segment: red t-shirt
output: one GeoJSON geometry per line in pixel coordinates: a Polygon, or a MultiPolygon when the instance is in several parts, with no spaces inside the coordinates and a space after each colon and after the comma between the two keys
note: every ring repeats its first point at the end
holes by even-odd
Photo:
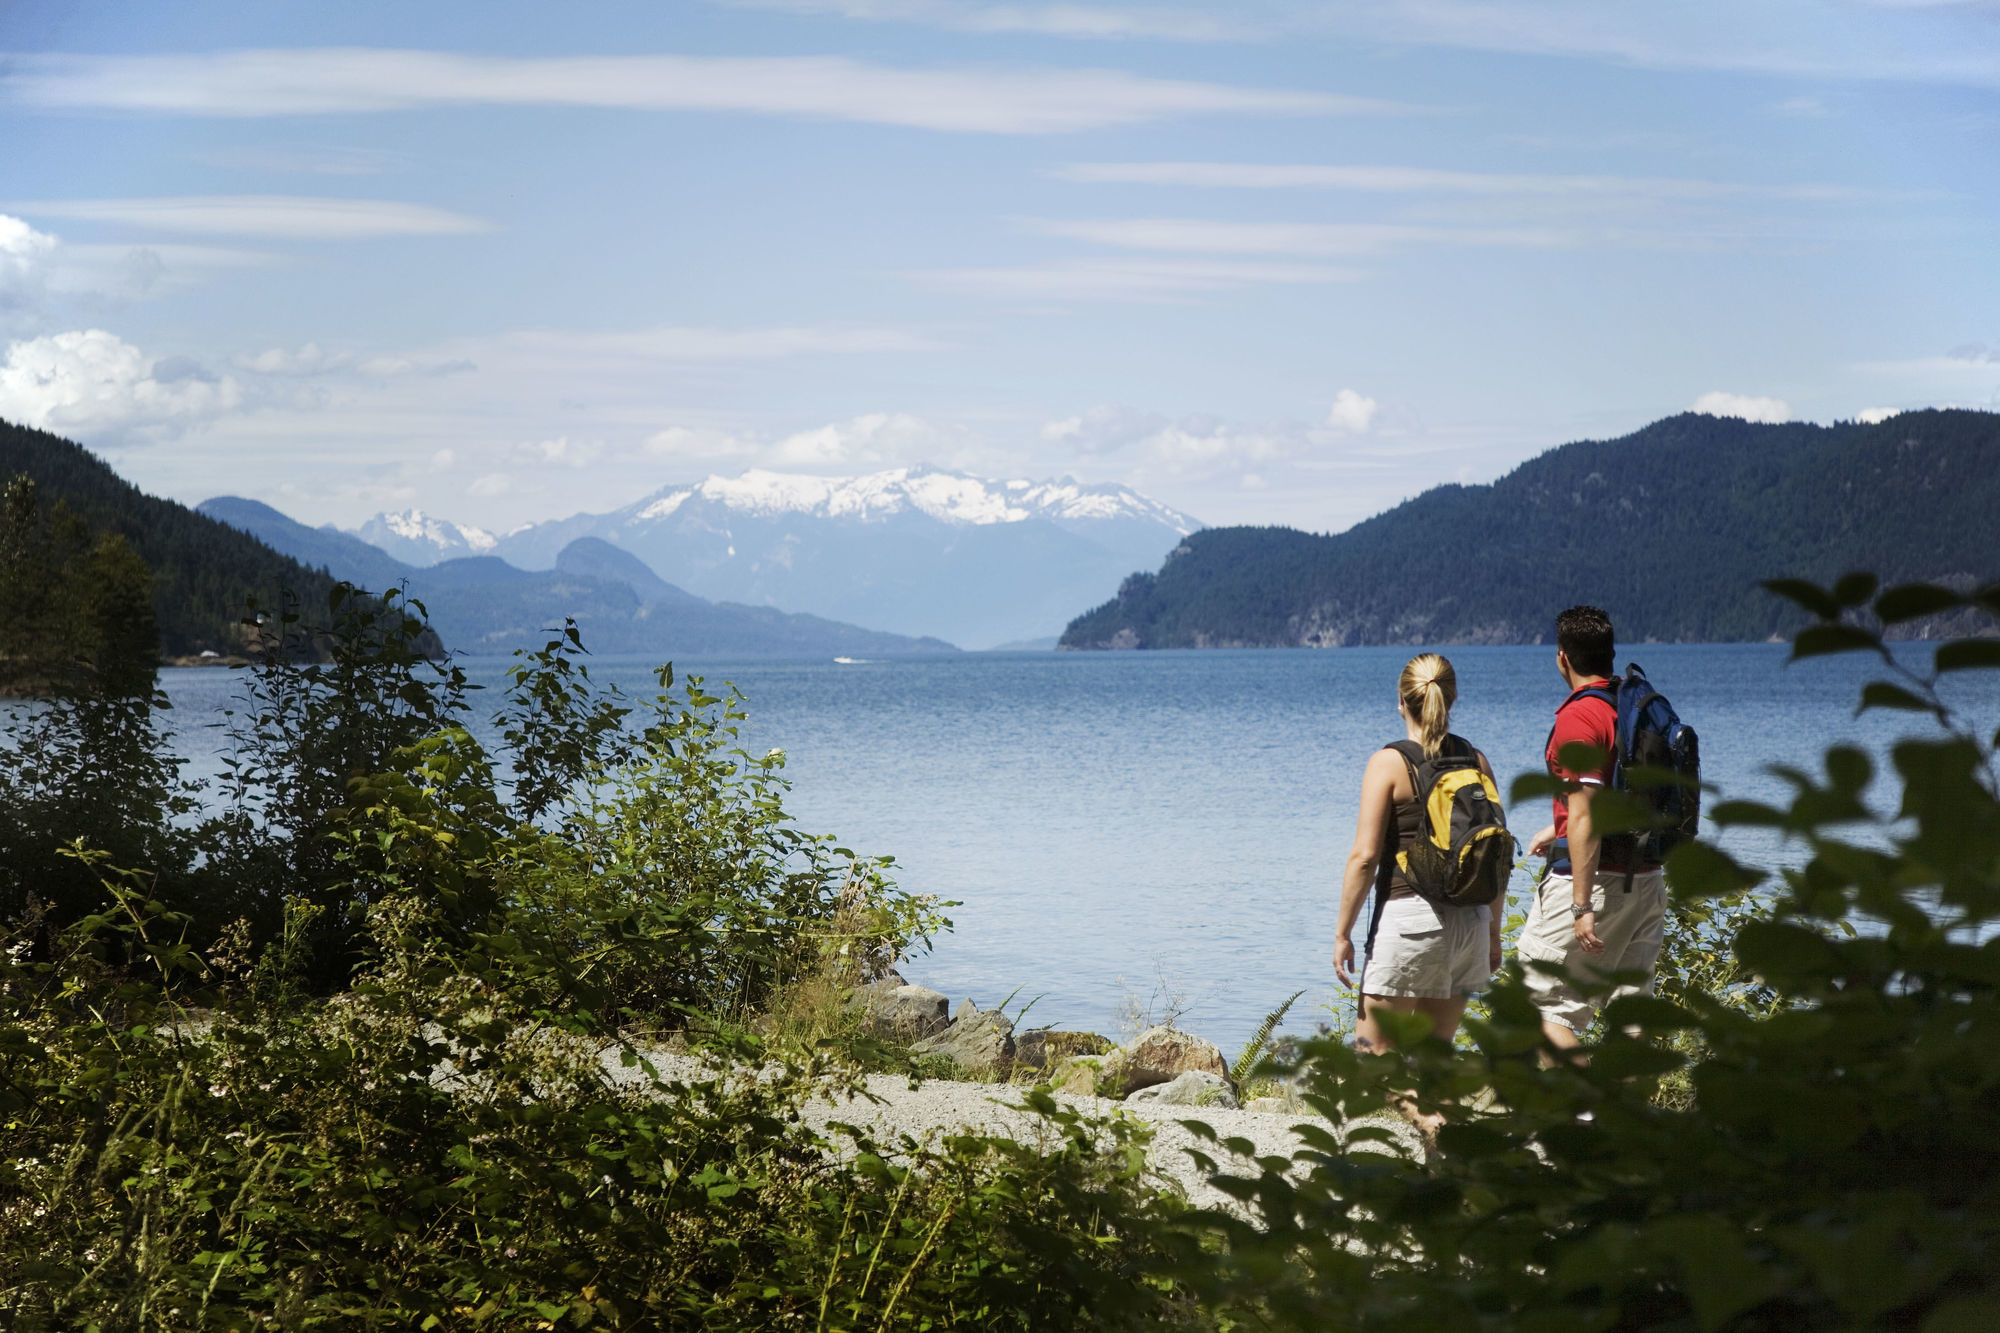
{"type": "MultiPolygon", "coordinates": [[[[1571,695],[1556,711],[1554,725],[1545,756],[1548,771],[1559,777],[1591,786],[1605,786],[1611,778],[1611,754],[1616,742],[1617,714],[1613,705],[1594,695],[1584,695],[1580,691],[1571,695]],[[1559,757],[1564,746],[1579,743],[1602,750],[1607,758],[1600,768],[1587,772],[1570,771],[1560,764],[1559,757]]],[[[1559,792],[1553,800],[1555,832],[1559,839],[1567,838],[1568,816],[1566,796],[1559,792]]],[[[1584,688],[1606,684],[1601,681],[1586,682],[1584,688]]]]}

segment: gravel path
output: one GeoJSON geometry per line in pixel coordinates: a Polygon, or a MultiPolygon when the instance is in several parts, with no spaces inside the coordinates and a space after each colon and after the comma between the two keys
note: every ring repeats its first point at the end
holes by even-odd
{"type": "MultiPolygon", "coordinates": [[[[887,1142],[906,1134],[921,1141],[964,1129],[1031,1142],[1048,1132],[1041,1118],[1021,1106],[1024,1090],[1011,1085],[932,1080],[913,1087],[901,1076],[871,1075],[864,1080],[876,1103],[859,1097],[815,1097],[802,1111],[802,1119],[821,1131],[834,1121],[852,1124],[887,1142]]],[[[1059,1096],[1058,1100],[1085,1114],[1102,1118],[1120,1111],[1153,1124],[1155,1133],[1148,1150],[1148,1165],[1199,1207],[1226,1206],[1230,1198],[1208,1184],[1206,1173],[1189,1155],[1189,1149],[1204,1150],[1231,1174],[1255,1174],[1217,1145],[1208,1144],[1180,1123],[1189,1119],[1207,1124],[1220,1138],[1241,1137],[1253,1143],[1256,1157],[1287,1157],[1306,1146],[1292,1128],[1305,1123],[1331,1128],[1331,1122],[1314,1115],[1121,1102],[1098,1098],[1059,1096]]],[[[715,1077],[713,1068],[694,1056],[652,1050],[647,1052],[663,1079],[693,1082],[715,1077]]],[[[1383,1116],[1380,1122],[1396,1129],[1407,1153],[1419,1152],[1417,1135],[1400,1116],[1383,1116]]],[[[640,1070],[620,1068],[612,1056],[605,1063],[616,1082],[641,1082],[645,1076],[640,1070]]]]}

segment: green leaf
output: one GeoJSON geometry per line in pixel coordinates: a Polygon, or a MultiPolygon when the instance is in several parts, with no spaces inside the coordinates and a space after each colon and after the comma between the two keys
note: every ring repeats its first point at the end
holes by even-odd
{"type": "Polygon", "coordinates": [[[1840,612],[1840,605],[1827,591],[1808,581],[1796,579],[1774,579],[1765,581],[1761,584],[1766,590],[1802,606],[1824,620],[1836,620],[1840,612]]]}
{"type": "Polygon", "coordinates": [[[1842,576],[1831,589],[1833,599],[1845,607],[1855,607],[1865,604],[1875,593],[1878,586],[1877,576],[1871,572],[1857,571],[1842,576]]]}
{"type": "Polygon", "coordinates": [[[1882,651],[1881,639],[1874,633],[1855,626],[1836,624],[1823,624],[1805,628],[1794,638],[1791,660],[1862,650],[1882,651]]]}
{"type": "Polygon", "coordinates": [[[1850,745],[1829,747],[1823,759],[1831,784],[1835,790],[1844,794],[1858,793],[1867,787],[1873,776],[1873,762],[1866,751],[1850,745]]]}
{"type": "Polygon", "coordinates": [[[1911,711],[1936,712],[1936,705],[1904,688],[1885,681],[1871,681],[1864,685],[1858,711],[1864,712],[1872,708],[1884,708],[1911,711]]]}
{"type": "Polygon", "coordinates": [[[1677,897],[1694,898],[1722,897],[1755,886],[1765,878],[1764,873],[1742,866],[1727,854],[1703,841],[1681,844],[1668,854],[1665,865],[1667,883],[1677,897]]]}
{"type": "Polygon", "coordinates": [[[1768,1296],[1775,1286],[1779,1275],[1753,1257],[1736,1227],[1723,1217],[1706,1214],[1683,1214],[1663,1218],[1648,1225],[1647,1236],[1653,1245],[1676,1259],[1683,1287],[1693,1305],[1697,1325],[1704,1330],[1715,1329],[1768,1296]]]}
{"type": "Polygon", "coordinates": [[[1901,585],[1888,589],[1875,599],[1874,613],[1886,623],[1894,623],[1918,618],[1962,606],[1965,601],[1960,594],[1938,585],[1921,583],[1901,585]]]}
{"type": "Polygon", "coordinates": [[[1615,1079],[1658,1076],[1679,1068],[1688,1061],[1679,1051],[1641,1041],[1620,1040],[1600,1045],[1592,1055],[1593,1071],[1615,1079]]]}
{"type": "Polygon", "coordinates": [[[1944,643],[1936,650],[1935,667],[1940,672],[1969,669],[2000,668],[2000,639],[1959,639],[1944,643]]]}

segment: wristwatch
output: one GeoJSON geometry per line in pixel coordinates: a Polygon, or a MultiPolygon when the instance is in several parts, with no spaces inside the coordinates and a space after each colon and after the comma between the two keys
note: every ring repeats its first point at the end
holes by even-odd
{"type": "Polygon", "coordinates": [[[1583,915],[1597,911],[1592,903],[1579,904],[1573,903],[1572,908],[1573,919],[1580,919],[1583,915]]]}

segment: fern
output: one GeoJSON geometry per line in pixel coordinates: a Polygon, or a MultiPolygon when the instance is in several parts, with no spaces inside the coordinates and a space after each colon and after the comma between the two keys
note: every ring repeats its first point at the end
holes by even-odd
{"type": "Polygon", "coordinates": [[[1254,1067],[1274,1032],[1292,1006],[1305,992],[1301,990],[1296,992],[1278,1007],[1267,1015],[1236,1061],[1231,1071],[1232,1081],[1240,1087],[1247,1076],[1254,1067]]]}

